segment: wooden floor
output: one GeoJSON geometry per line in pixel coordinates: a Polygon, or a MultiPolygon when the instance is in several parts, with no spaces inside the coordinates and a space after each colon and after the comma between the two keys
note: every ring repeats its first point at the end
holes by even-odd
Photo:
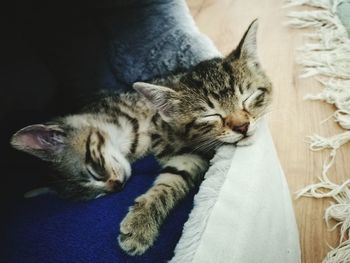
{"type": "MultiPolygon", "coordinates": [[[[287,20],[286,16],[287,10],[282,8],[283,0],[187,0],[189,7],[200,30],[209,36],[225,55],[234,48],[250,22],[255,18],[259,18],[258,49],[262,64],[274,85],[274,100],[272,111],[268,115],[269,125],[281,163],[288,181],[290,189],[294,199],[296,191],[306,185],[316,181],[316,177],[320,175],[322,164],[328,156],[328,152],[313,152],[309,150],[305,140],[306,136],[315,133],[327,136],[342,130],[331,120],[323,124],[319,123],[330,116],[333,111],[332,106],[319,102],[303,101],[303,95],[322,89],[313,79],[299,79],[300,68],[295,62],[297,52],[296,48],[302,45],[305,40],[302,36],[302,30],[290,29],[283,25],[287,20]]],[[[326,229],[323,219],[323,213],[330,200],[316,200],[304,198],[293,201],[299,228],[303,263],[320,263],[329,249],[327,245],[337,246],[337,231],[330,232],[326,229]]],[[[342,181],[350,169],[350,162],[345,161],[350,152],[350,146],[346,145],[338,152],[335,165],[330,172],[330,177],[338,182],[342,181]]]]}

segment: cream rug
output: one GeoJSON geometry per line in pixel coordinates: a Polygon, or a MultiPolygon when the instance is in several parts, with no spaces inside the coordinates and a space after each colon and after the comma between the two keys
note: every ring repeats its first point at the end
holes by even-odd
{"type": "Polygon", "coordinates": [[[350,178],[341,184],[334,183],[327,175],[329,168],[333,165],[337,151],[342,145],[350,141],[350,39],[345,25],[349,25],[347,18],[350,14],[350,2],[342,0],[289,0],[287,5],[288,9],[297,6],[307,6],[313,8],[306,11],[290,11],[288,25],[297,28],[308,28],[313,29],[307,35],[309,39],[309,43],[300,48],[300,53],[298,57],[298,63],[304,67],[301,77],[314,77],[325,87],[320,94],[307,95],[306,99],[323,101],[334,105],[336,109],[331,117],[345,131],[330,137],[325,137],[318,135],[309,136],[310,149],[316,151],[327,149],[332,149],[329,158],[323,165],[323,171],[318,183],[306,187],[298,193],[298,197],[302,196],[318,198],[331,197],[335,202],[326,209],[324,218],[328,227],[332,229],[340,228],[340,237],[339,244],[336,248],[332,248],[323,261],[325,263],[341,263],[350,262],[350,178]],[[339,222],[331,228],[330,219],[334,219],[339,222]]]}

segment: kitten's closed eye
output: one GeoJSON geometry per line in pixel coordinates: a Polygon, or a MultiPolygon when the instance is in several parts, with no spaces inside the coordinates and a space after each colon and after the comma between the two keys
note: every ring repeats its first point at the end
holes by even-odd
{"type": "Polygon", "coordinates": [[[243,101],[243,108],[247,109],[252,106],[254,107],[258,107],[262,106],[265,98],[266,90],[267,92],[266,88],[260,87],[246,98],[243,101]]]}
{"type": "Polygon", "coordinates": [[[265,92],[267,91],[267,88],[265,87],[258,87],[257,89],[262,91],[265,92]]]}
{"type": "Polygon", "coordinates": [[[204,118],[208,120],[212,120],[210,119],[215,120],[219,119],[223,120],[224,119],[222,115],[217,113],[215,114],[210,114],[202,116],[202,118],[204,118]]]}
{"type": "Polygon", "coordinates": [[[200,117],[196,119],[195,123],[200,124],[198,125],[203,125],[207,124],[210,125],[214,125],[216,123],[224,123],[224,117],[220,114],[217,113],[213,114],[209,114],[201,116],[200,117]]]}
{"type": "Polygon", "coordinates": [[[89,164],[86,169],[88,173],[94,180],[99,181],[104,181],[104,177],[99,174],[101,173],[96,172],[89,164]]]}

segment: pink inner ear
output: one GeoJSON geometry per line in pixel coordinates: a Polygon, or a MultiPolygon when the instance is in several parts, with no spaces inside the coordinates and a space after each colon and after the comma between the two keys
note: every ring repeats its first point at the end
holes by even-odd
{"type": "Polygon", "coordinates": [[[34,131],[30,132],[25,132],[22,134],[17,135],[16,140],[16,144],[21,146],[21,147],[33,149],[38,150],[43,149],[44,147],[42,140],[40,140],[40,134],[34,131]]]}
{"type": "Polygon", "coordinates": [[[33,125],[24,128],[15,134],[12,141],[13,146],[20,149],[45,150],[55,151],[59,147],[64,144],[64,133],[60,131],[52,129],[51,127],[43,125],[33,125]]]}
{"type": "Polygon", "coordinates": [[[61,157],[62,150],[64,149],[65,143],[66,134],[57,126],[50,126],[40,124],[28,126],[17,132],[12,138],[11,143],[13,147],[17,149],[28,153],[38,157],[46,161],[52,161],[57,162],[61,157]]]}

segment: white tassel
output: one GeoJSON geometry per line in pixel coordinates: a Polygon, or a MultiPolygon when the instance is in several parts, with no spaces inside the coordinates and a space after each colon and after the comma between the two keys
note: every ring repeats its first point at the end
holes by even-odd
{"type": "MultiPolygon", "coordinates": [[[[346,30],[336,13],[337,7],[343,0],[287,0],[287,7],[304,5],[318,8],[311,11],[290,12],[289,15],[290,19],[287,25],[297,28],[313,28],[314,32],[306,35],[311,41],[298,50],[302,53],[298,61],[303,67],[301,77],[306,77],[317,76],[318,80],[324,87],[323,91],[318,94],[308,95],[304,99],[316,100],[320,100],[334,105],[337,109],[331,116],[343,129],[350,130],[350,41],[346,30]]],[[[341,146],[350,141],[350,131],[345,132],[329,137],[324,137],[317,135],[309,136],[308,138],[311,150],[316,151],[327,149],[332,149],[328,159],[323,165],[323,171],[318,183],[307,186],[297,193],[297,198],[302,196],[318,198],[332,197],[336,202],[326,209],[324,218],[328,227],[332,230],[340,227],[340,237],[339,244],[336,248],[332,248],[322,263],[350,263],[350,178],[341,184],[337,184],[328,179],[327,172],[334,163],[337,151],[341,146]],[[330,223],[332,219],[339,222],[331,227],[330,223]]]]}
{"type": "Polygon", "coordinates": [[[314,151],[317,151],[329,148],[332,149],[336,150],[342,146],[344,144],[350,140],[350,131],[348,131],[328,138],[317,135],[309,136],[308,135],[310,145],[310,149],[314,151]]]}
{"type": "Polygon", "coordinates": [[[349,263],[350,261],[350,240],[346,240],[348,241],[345,241],[340,245],[336,248],[332,250],[328,253],[326,257],[322,262],[325,263],[349,263]]]}

